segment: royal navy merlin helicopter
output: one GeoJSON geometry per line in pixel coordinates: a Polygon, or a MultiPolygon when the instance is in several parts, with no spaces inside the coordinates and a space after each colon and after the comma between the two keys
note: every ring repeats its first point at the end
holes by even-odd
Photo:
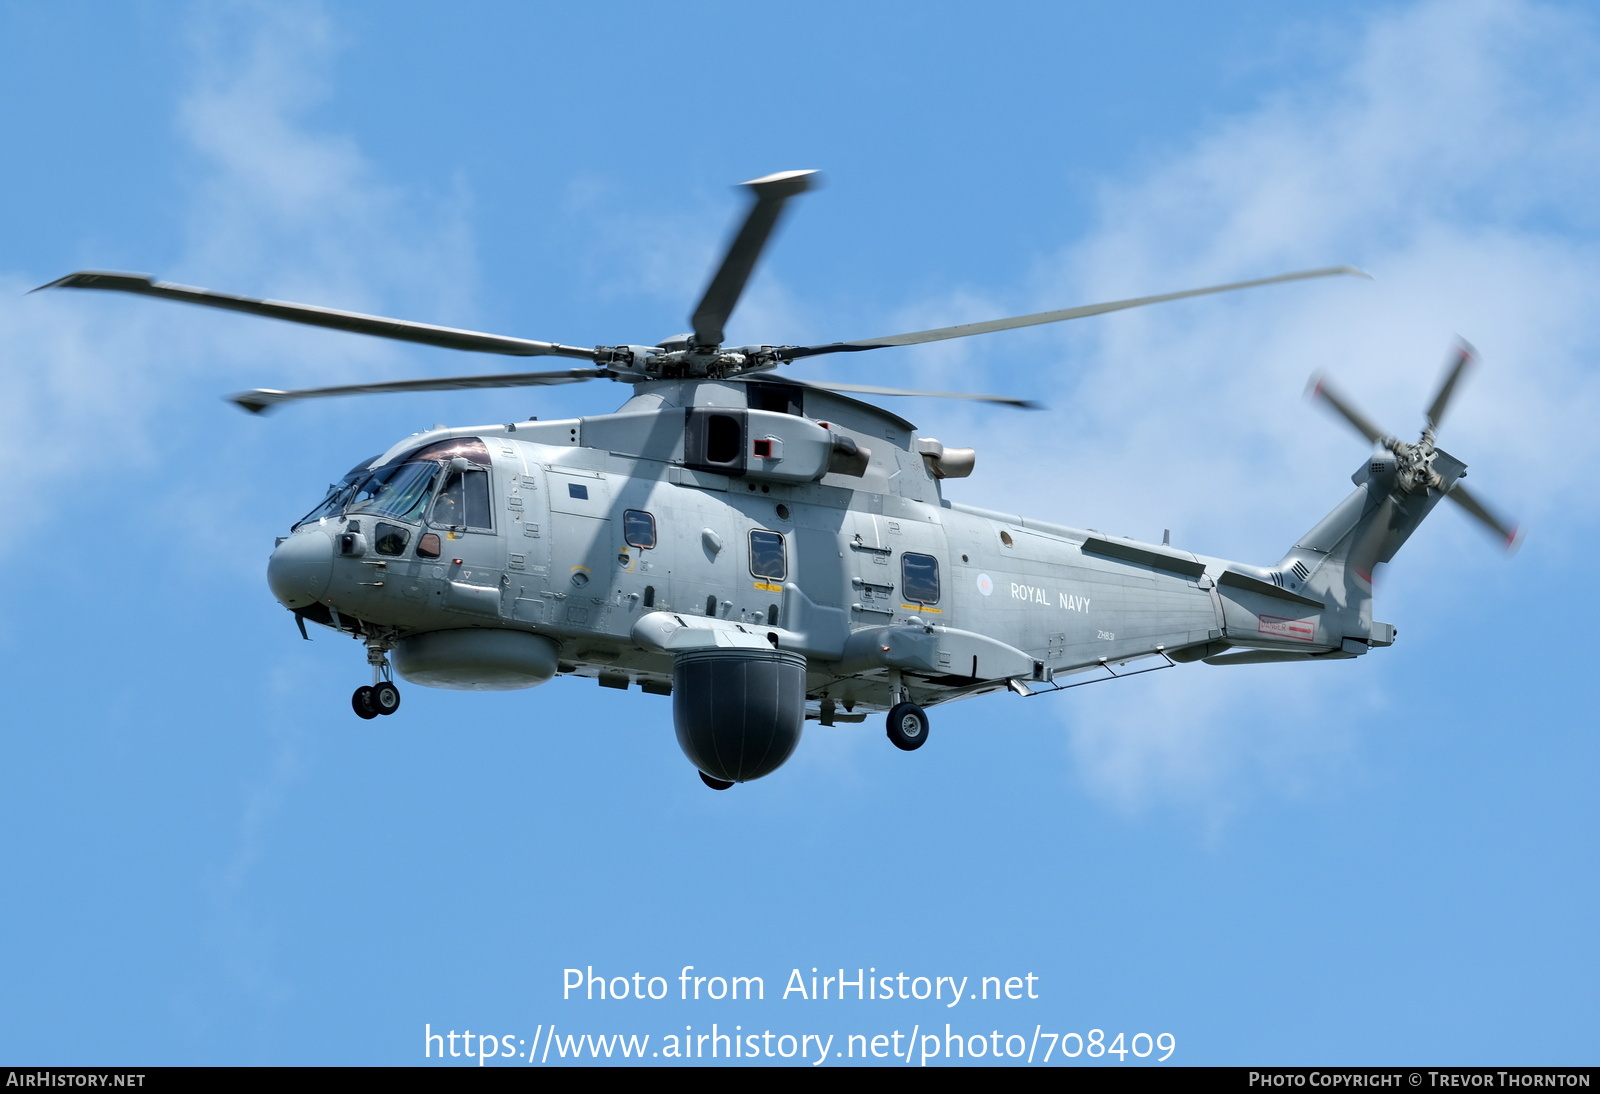
{"type": "Polygon", "coordinates": [[[1252,565],[972,506],[944,498],[943,482],[972,474],[976,453],[920,436],[910,421],[852,395],[935,395],[1028,407],[1024,400],[778,378],[777,368],[808,358],[967,337],[1220,292],[1360,272],[1345,266],[879,338],[811,345],[724,345],[724,327],[788,201],[814,185],[815,172],[782,172],[744,184],[754,200],[690,319],[692,331],[653,345],[570,346],[213,292],[121,273],[77,272],[44,287],[123,291],[457,350],[584,360],[574,369],[242,393],[232,401],[257,414],[293,400],[362,394],[549,385],[603,379],[632,384],[634,394],[613,414],[430,430],[356,465],[276,546],[267,569],[270,588],[305,633],[307,620],[364,642],[373,676],[351,699],[360,718],[394,714],[401,702],[393,673],[424,686],[470,690],[524,689],[565,674],[672,698],[677,741],[706,784],[718,790],[772,773],[794,752],[807,719],[833,726],[885,710],[888,740],[909,752],[929,739],[928,706],[1000,690],[1032,695],[1187,662],[1221,665],[1349,659],[1394,642],[1395,627],[1372,619],[1372,575],[1446,496],[1513,545],[1519,534],[1461,486],[1465,465],[1435,445],[1435,432],[1471,354],[1459,351],[1413,445],[1386,434],[1320,381],[1313,390],[1377,447],[1354,475],[1355,490],[1271,565],[1252,565]]]}

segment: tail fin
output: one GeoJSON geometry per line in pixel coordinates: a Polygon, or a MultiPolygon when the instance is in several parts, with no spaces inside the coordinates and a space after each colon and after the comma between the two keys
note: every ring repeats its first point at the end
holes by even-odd
{"type": "Polygon", "coordinates": [[[1399,461],[1391,453],[1376,453],[1351,477],[1357,489],[1303,536],[1272,570],[1282,576],[1284,587],[1323,602],[1328,632],[1366,641],[1370,645],[1389,645],[1394,628],[1372,620],[1373,576],[1378,566],[1389,561],[1439,502],[1449,493],[1466,466],[1444,451],[1434,449],[1432,467],[1439,480],[1422,490],[1401,489],[1399,461]]]}

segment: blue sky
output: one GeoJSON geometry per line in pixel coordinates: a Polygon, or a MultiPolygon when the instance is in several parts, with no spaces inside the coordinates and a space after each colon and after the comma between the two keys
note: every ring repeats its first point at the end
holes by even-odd
{"type": "Polygon", "coordinates": [[[664,1036],[691,1027],[837,1036],[912,1030],[1172,1033],[1183,1063],[1595,1063],[1597,741],[1586,623],[1598,614],[1583,551],[1594,535],[1600,236],[1600,28],[1586,6],[1504,2],[1343,4],[1331,15],[1277,5],[618,5],[0,4],[0,354],[0,425],[19,461],[0,489],[11,522],[0,556],[12,579],[0,627],[9,702],[1,723],[0,1062],[38,1064],[423,1063],[423,1026],[532,1040],[537,1029],[664,1036]],[[347,709],[365,667],[358,647],[323,633],[304,644],[263,580],[271,543],[353,462],[425,426],[609,412],[624,392],[600,386],[329,401],[249,419],[218,398],[236,390],[494,370],[496,362],[131,299],[24,292],[79,267],[142,270],[170,280],[576,344],[654,341],[680,331],[740,206],[731,184],[772,171],[816,167],[828,186],[799,200],[728,331],[733,342],[847,339],[1348,262],[1377,278],[1291,285],[1040,329],[815,364],[816,378],[1039,397],[1037,415],[912,399],[894,404],[929,436],[979,449],[978,471],[948,497],[1252,561],[1270,562],[1343,496],[1364,445],[1300,394],[1319,368],[1402,437],[1416,428],[1456,335],[1482,353],[1440,436],[1480,493],[1530,528],[1512,561],[1458,511],[1439,511],[1380,578],[1377,616],[1400,628],[1394,648],[1335,665],[1184,668],[1033,701],[998,695],[935,709],[929,746],[901,755],[876,725],[811,730],[786,768],[725,795],[706,792],[674,745],[668,701],[562,679],[530,692],[477,695],[407,687],[399,716],[362,724],[347,709]],[[1035,1001],[825,1003],[778,998],[791,969],[1038,978],[1035,1001]],[[563,1001],[562,969],[677,977],[682,966],[766,979],[762,1003],[563,1001]]]}

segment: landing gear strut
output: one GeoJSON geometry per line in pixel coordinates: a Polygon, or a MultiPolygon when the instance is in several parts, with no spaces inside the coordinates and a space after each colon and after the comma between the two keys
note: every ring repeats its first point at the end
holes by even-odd
{"type": "Polygon", "coordinates": [[[392,680],[392,671],[386,655],[390,644],[381,639],[372,638],[367,641],[368,660],[373,670],[373,685],[357,688],[352,696],[352,708],[359,717],[369,720],[378,716],[393,714],[400,706],[400,692],[392,680]]]}

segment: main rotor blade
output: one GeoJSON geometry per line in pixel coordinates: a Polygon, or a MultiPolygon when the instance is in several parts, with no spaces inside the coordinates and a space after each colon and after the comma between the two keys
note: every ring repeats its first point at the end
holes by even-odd
{"type": "Polygon", "coordinates": [[[1456,356],[1432,403],[1426,412],[1427,430],[1436,431],[1455,388],[1463,373],[1474,357],[1474,348],[1463,340],[1458,344],[1456,356]]]}
{"type": "Polygon", "coordinates": [[[828,353],[851,352],[924,343],[1051,323],[1192,297],[1238,290],[1283,282],[1339,275],[1372,276],[1354,267],[1343,266],[1283,274],[1272,277],[1159,295],[1077,307],[985,322],[973,323],[878,338],[805,347],[784,347],[778,353],[782,359],[791,360],[828,353]]]}
{"type": "Polygon", "coordinates": [[[877,386],[802,380],[785,377],[783,383],[842,393],[893,396],[914,396],[948,398],[986,402],[1026,409],[1043,409],[1042,404],[1033,401],[995,395],[912,390],[877,386]]]}
{"type": "Polygon", "coordinates": [[[690,319],[696,345],[709,347],[720,346],[724,339],[724,325],[736,305],[788,199],[812,188],[820,180],[817,171],[790,171],[771,175],[742,184],[752,190],[755,200],[738,232],[729,246],[721,264],[690,319]]]}
{"type": "Polygon", "coordinates": [[[554,356],[598,360],[596,350],[400,320],[295,303],[247,298],[181,285],[153,281],[148,275],[92,271],[76,272],[36,289],[67,288],[110,290],[162,298],[310,325],[458,350],[494,353],[516,356],[554,356]]]}
{"type": "Polygon", "coordinates": [[[1495,532],[1501,539],[1505,548],[1514,552],[1520,545],[1523,534],[1519,526],[1509,524],[1493,514],[1458,481],[1452,485],[1447,496],[1462,506],[1468,513],[1495,532]]]}
{"type": "Polygon", "coordinates": [[[530,386],[549,386],[610,377],[611,373],[601,369],[573,369],[561,371],[454,377],[336,386],[289,391],[258,389],[227,397],[231,402],[252,413],[262,413],[284,402],[308,399],[351,395],[530,386]]]}
{"type": "Polygon", "coordinates": [[[1377,427],[1351,404],[1335,393],[1320,374],[1314,374],[1308,386],[1308,396],[1315,400],[1319,399],[1326,402],[1332,407],[1373,444],[1388,447],[1393,444],[1394,438],[1377,427]]]}

